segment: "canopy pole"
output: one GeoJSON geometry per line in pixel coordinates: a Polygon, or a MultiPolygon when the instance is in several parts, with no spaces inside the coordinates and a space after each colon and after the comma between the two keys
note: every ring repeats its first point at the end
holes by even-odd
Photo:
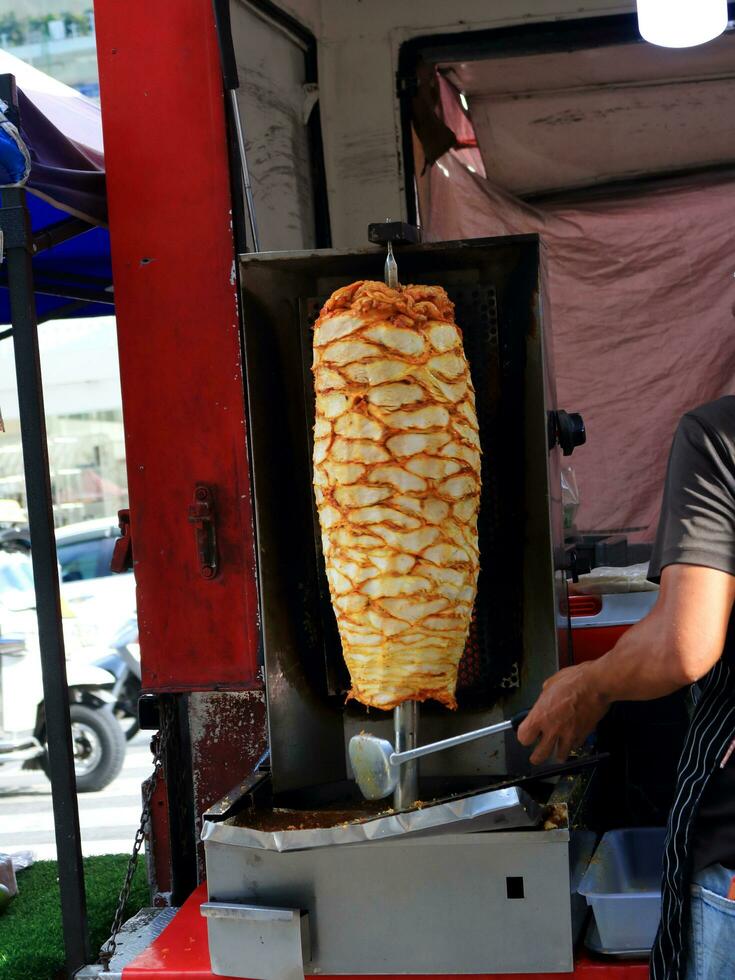
{"type": "MultiPolygon", "coordinates": [[[[67,972],[70,977],[90,960],[90,950],[70,716],[52,500],[31,257],[32,238],[24,188],[0,188],[0,226],[3,230],[14,345],[24,465],[44,695],[45,722],[50,768],[62,919],[67,972]]],[[[0,97],[8,105],[7,117],[18,125],[17,94],[13,75],[0,75],[0,97]]]]}

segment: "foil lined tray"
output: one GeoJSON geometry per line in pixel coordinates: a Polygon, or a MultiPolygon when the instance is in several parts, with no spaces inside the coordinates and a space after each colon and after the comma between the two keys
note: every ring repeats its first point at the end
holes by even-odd
{"type": "MultiPolygon", "coordinates": [[[[423,835],[433,836],[535,827],[542,821],[542,809],[522,788],[514,786],[394,812],[387,810],[374,816],[359,816],[355,819],[340,819],[334,814],[335,823],[329,826],[307,827],[298,824],[307,815],[295,810],[270,811],[273,817],[284,822],[284,829],[258,829],[258,810],[246,811],[222,822],[204,821],[201,840],[281,852],[351,844],[360,844],[400,837],[423,835]]],[[[330,815],[326,812],[323,817],[328,820],[330,815]]]]}

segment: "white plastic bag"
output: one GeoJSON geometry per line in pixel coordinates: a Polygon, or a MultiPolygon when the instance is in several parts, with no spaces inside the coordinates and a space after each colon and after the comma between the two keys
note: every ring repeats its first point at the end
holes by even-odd
{"type": "Polygon", "coordinates": [[[34,855],[32,851],[27,850],[10,854],[0,853],[0,885],[4,886],[8,891],[11,897],[16,896],[18,889],[16,876],[16,872],[21,871],[31,866],[34,862],[34,855]]]}
{"type": "Polygon", "coordinates": [[[6,854],[0,854],[0,885],[4,886],[9,892],[11,897],[17,895],[17,884],[12,857],[6,854]]]}
{"type": "Polygon", "coordinates": [[[598,566],[589,573],[579,576],[579,582],[575,583],[573,591],[580,594],[589,594],[594,595],[648,591],[656,591],[659,587],[647,579],[649,563],[645,562],[623,567],[598,566]]]}
{"type": "Polygon", "coordinates": [[[35,856],[34,851],[26,850],[15,852],[10,855],[13,865],[13,867],[16,873],[29,867],[35,862],[35,856]]]}

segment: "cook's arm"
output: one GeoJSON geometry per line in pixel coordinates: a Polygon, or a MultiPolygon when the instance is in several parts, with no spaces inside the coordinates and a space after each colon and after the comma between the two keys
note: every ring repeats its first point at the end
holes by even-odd
{"type": "Polygon", "coordinates": [[[620,700],[648,700],[664,696],[700,679],[714,666],[722,653],[735,595],[735,576],[719,570],[696,565],[672,564],[663,570],[659,597],[652,611],[623,635],[614,648],[599,660],[565,669],[547,680],[542,693],[517,734],[523,745],[538,744],[531,757],[533,764],[541,763],[553,753],[561,760],[566,758],[572,748],[582,743],[604,715],[612,702],[620,700]]]}

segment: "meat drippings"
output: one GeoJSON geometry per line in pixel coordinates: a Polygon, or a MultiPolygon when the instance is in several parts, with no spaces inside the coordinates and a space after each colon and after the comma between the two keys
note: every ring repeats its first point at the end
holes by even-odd
{"type": "Polygon", "coordinates": [[[294,810],[283,808],[244,811],[231,820],[232,825],[268,833],[343,827],[388,815],[394,811],[385,808],[385,804],[377,803],[373,806],[366,805],[357,809],[294,810]]]}

